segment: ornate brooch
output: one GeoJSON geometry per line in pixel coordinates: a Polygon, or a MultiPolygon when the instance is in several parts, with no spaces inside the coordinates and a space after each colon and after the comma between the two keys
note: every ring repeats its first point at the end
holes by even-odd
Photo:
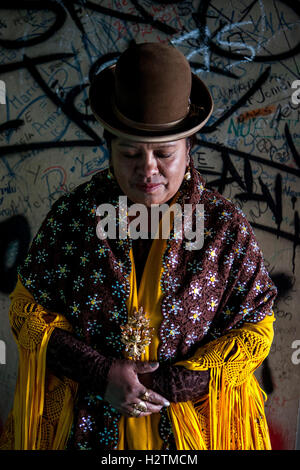
{"type": "Polygon", "coordinates": [[[121,327],[122,332],[121,335],[121,342],[126,345],[125,351],[127,352],[130,358],[134,360],[138,360],[145,351],[146,346],[148,346],[151,342],[152,337],[154,328],[149,328],[150,320],[146,316],[146,314],[141,306],[137,312],[136,308],[133,313],[129,318],[127,324],[121,327]]]}

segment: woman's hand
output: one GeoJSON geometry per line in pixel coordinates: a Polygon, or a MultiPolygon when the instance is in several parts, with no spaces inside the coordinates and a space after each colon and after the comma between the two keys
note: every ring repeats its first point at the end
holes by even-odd
{"type": "Polygon", "coordinates": [[[142,385],[138,378],[138,374],[146,374],[154,371],[159,367],[159,363],[139,362],[123,359],[118,359],[113,362],[110,368],[107,378],[107,387],[104,395],[104,399],[109,402],[111,406],[125,416],[130,417],[134,416],[139,417],[147,416],[153,413],[157,413],[161,410],[163,406],[169,406],[170,404],[167,399],[142,385]],[[132,415],[135,410],[134,405],[140,405],[141,408],[145,408],[145,411],[141,411],[138,415],[132,415]],[[142,397],[147,392],[146,400],[142,397]]]}

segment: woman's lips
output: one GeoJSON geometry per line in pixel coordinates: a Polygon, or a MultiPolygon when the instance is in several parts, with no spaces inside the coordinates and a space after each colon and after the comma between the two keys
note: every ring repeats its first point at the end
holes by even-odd
{"type": "Polygon", "coordinates": [[[136,187],[140,190],[144,192],[149,193],[153,192],[158,188],[160,187],[162,183],[158,183],[154,184],[136,184],[136,187]]]}

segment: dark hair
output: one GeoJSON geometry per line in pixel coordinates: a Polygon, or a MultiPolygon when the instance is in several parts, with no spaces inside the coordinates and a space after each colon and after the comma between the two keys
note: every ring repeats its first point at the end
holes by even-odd
{"type": "MultiPolygon", "coordinates": [[[[117,136],[106,129],[104,129],[103,136],[103,138],[105,139],[109,152],[111,149],[111,141],[116,138],[117,138],[117,136]]],[[[191,150],[195,144],[196,140],[196,135],[194,134],[187,137],[186,138],[186,143],[187,145],[190,149],[191,150]]]]}

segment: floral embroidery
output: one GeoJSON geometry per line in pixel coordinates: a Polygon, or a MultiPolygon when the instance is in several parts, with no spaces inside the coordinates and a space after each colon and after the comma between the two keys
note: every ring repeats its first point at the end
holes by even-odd
{"type": "Polygon", "coordinates": [[[234,261],[234,255],[232,251],[231,253],[225,256],[224,259],[225,259],[224,263],[225,265],[228,264],[230,268],[231,267],[234,261]]]}
{"type": "Polygon", "coordinates": [[[189,292],[191,296],[192,295],[194,299],[201,297],[201,286],[199,281],[196,281],[192,283],[191,284],[189,292]]]}
{"type": "Polygon", "coordinates": [[[57,232],[62,230],[62,223],[60,223],[52,217],[48,219],[47,223],[50,227],[53,232],[54,235],[57,235],[57,232]]]}
{"type": "Polygon", "coordinates": [[[91,431],[93,430],[93,426],[94,424],[93,420],[91,416],[86,416],[81,418],[81,423],[80,421],[79,426],[83,431],[85,434],[87,431],[91,431]]]}
{"type": "Polygon", "coordinates": [[[216,308],[218,304],[218,299],[211,297],[210,301],[208,303],[207,301],[208,310],[210,311],[214,311],[216,308]]]}
{"type": "Polygon", "coordinates": [[[171,299],[167,304],[169,307],[171,316],[172,315],[176,315],[184,310],[183,309],[183,308],[181,299],[175,300],[176,299],[171,299]]]}
{"type": "Polygon", "coordinates": [[[94,185],[92,181],[90,181],[90,182],[86,184],[84,188],[84,192],[86,193],[90,192],[90,191],[93,187],[94,185]]]}
{"type": "Polygon", "coordinates": [[[259,252],[260,250],[260,249],[256,241],[252,241],[251,244],[252,247],[255,252],[259,252]]]}
{"type": "Polygon", "coordinates": [[[233,242],[235,238],[235,234],[232,232],[230,231],[232,230],[227,230],[224,234],[223,240],[224,240],[226,244],[232,244],[232,242],[233,242]]]}
{"type": "Polygon", "coordinates": [[[89,208],[88,215],[94,217],[96,214],[97,207],[95,204],[93,207],[89,208]]]}
{"type": "Polygon", "coordinates": [[[73,303],[74,304],[70,306],[71,311],[71,315],[77,317],[80,312],[80,305],[74,301],[73,303]]]}
{"type": "Polygon", "coordinates": [[[175,336],[173,337],[180,335],[179,326],[174,326],[176,325],[172,322],[168,322],[168,324],[166,326],[165,332],[166,336],[175,336]]]}
{"type": "Polygon", "coordinates": [[[202,315],[202,312],[198,309],[192,309],[191,311],[192,315],[188,317],[194,322],[192,323],[196,323],[198,320],[199,322],[202,315]]]}
{"type": "Polygon", "coordinates": [[[78,203],[78,207],[80,211],[86,211],[90,208],[90,204],[88,200],[80,200],[78,203]]]}
{"type": "Polygon", "coordinates": [[[87,241],[90,241],[91,240],[93,236],[97,236],[95,234],[95,229],[92,227],[88,227],[88,228],[85,233],[85,237],[87,241]]]}
{"type": "Polygon", "coordinates": [[[223,202],[221,200],[216,197],[218,196],[213,196],[212,200],[210,202],[216,206],[217,206],[223,202]]]}
{"type": "Polygon", "coordinates": [[[216,274],[211,271],[209,271],[208,276],[207,274],[206,278],[208,281],[207,285],[208,284],[210,286],[215,286],[218,281],[216,278],[216,274]]]}
{"type": "Polygon", "coordinates": [[[252,309],[249,304],[248,302],[246,305],[242,305],[241,308],[241,310],[243,317],[248,316],[252,309]]]}
{"type": "Polygon", "coordinates": [[[179,287],[179,285],[180,285],[177,277],[172,277],[169,272],[167,272],[164,281],[164,287],[165,289],[169,289],[172,286],[173,289],[175,289],[179,287]]]}
{"type": "Polygon", "coordinates": [[[84,277],[82,276],[77,276],[79,277],[75,280],[74,281],[74,290],[78,292],[80,289],[84,287],[84,277]]]}
{"type": "Polygon", "coordinates": [[[32,262],[32,255],[30,254],[28,254],[24,261],[24,265],[27,266],[32,262]]]}
{"type": "Polygon", "coordinates": [[[198,339],[198,337],[196,333],[192,332],[193,333],[189,333],[185,340],[185,343],[189,346],[193,345],[198,339]]]}
{"type": "Polygon", "coordinates": [[[57,273],[57,276],[59,279],[66,278],[70,271],[70,270],[67,266],[67,264],[62,265],[60,264],[59,263],[58,268],[55,272],[57,273]]]}
{"type": "Polygon", "coordinates": [[[114,320],[119,322],[119,318],[123,317],[122,316],[120,311],[116,306],[114,309],[109,311],[109,320],[112,321],[114,320]]]}
{"type": "Polygon", "coordinates": [[[255,270],[256,266],[254,262],[254,261],[249,260],[247,259],[244,264],[244,266],[246,270],[246,272],[251,273],[253,273],[255,270]]]}
{"type": "Polygon", "coordinates": [[[102,284],[105,277],[104,272],[103,274],[102,270],[93,270],[93,272],[91,276],[90,276],[93,281],[94,285],[95,284],[99,283],[102,284]]]}
{"type": "Polygon", "coordinates": [[[45,301],[50,300],[50,296],[48,292],[44,291],[39,291],[39,299],[40,297],[41,301],[45,301]]]}
{"type": "Polygon", "coordinates": [[[52,276],[52,271],[50,271],[47,269],[45,269],[43,275],[44,280],[49,284],[52,282],[53,274],[52,276]]]}
{"type": "Polygon", "coordinates": [[[58,212],[61,214],[67,210],[69,209],[69,203],[65,202],[67,201],[62,201],[60,205],[58,207],[58,212]]]}
{"type": "Polygon", "coordinates": [[[255,290],[259,292],[261,292],[261,291],[263,288],[262,282],[259,280],[258,280],[255,285],[255,290]]]}
{"type": "Polygon", "coordinates": [[[116,336],[117,335],[113,332],[111,332],[106,338],[107,344],[113,347],[113,348],[116,352],[120,352],[124,349],[124,345],[121,343],[120,339],[120,335],[116,336]]]}
{"type": "Polygon", "coordinates": [[[82,227],[82,224],[79,222],[80,221],[73,218],[71,224],[69,224],[69,228],[70,227],[72,231],[77,232],[75,231],[80,231],[82,227]]]}
{"type": "Polygon", "coordinates": [[[215,261],[217,256],[217,248],[209,247],[208,251],[207,249],[208,255],[208,259],[213,260],[211,261],[215,261]]]}
{"type": "Polygon", "coordinates": [[[245,254],[245,247],[242,247],[240,243],[239,243],[237,247],[234,249],[234,253],[238,258],[245,254]]]}
{"type": "Polygon", "coordinates": [[[211,323],[211,321],[207,321],[203,326],[203,334],[206,335],[209,330],[211,323]]]}
{"type": "Polygon", "coordinates": [[[115,281],[112,285],[112,292],[113,296],[115,296],[119,298],[123,298],[124,296],[125,290],[123,284],[122,285],[119,281],[115,281]]]}
{"type": "Polygon", "coordinates": [[[25,287],[30,288],[34,287],[35,281],[35,280],[32,275],[29,275],[25,280],[25,284],[24,282],[25,287]]]}
{"type": "Polygon", "coordinates": [[[102,299],[100,299],[98,298],[98,294],[93,295],[95,296],[88,295],[88,301],[86,303],[92,310],[95,309],[99,310],[100,308],[101,302],[102,304],[102,299]]]}
{"type": "Polygon", "coordinates": [[[237,281],[237,284],[234,289],[239,293],[241,294],[245,292],[246,290],[246,284],[239,281],[238,283],[237,281]]]}
{"type": "Polygon", "coordinates": [[[89,254],[85,252],[81,257],[80,255],[80,263],[82,266],[86,266],[86,265],[89,261],[89,254]]]}
{"type": "Polygon", "coordinates": [[[201,262],[197,260],[193,260],[192,262],[188,262],[187,265],[187,270],[190,271],[195,274],[198,273],[203,270],[203,267],[201,262]]]}
{"type": "Polygon", "coordinates": [[[248,235],[249,235],[248,228],[245,224],[242,224],[241,228],[240,230],[243,236],[248,235]]]}
{"type": "Polygon", "coordinates": [[[108,251],[106,247],[101,246],[97,249],[96,253],[101,257],[106,256],[106,255],[108,251]]]}
{"type": "Polygon", "coordinates": [[[215,230],[212,230],[214,229],[210,227],[208,228],[204,228],[204,237],[207,238],[213,238],[215,234],[215,230]]]}
{"type": "Polygon", "coordinates": [[[234,307],[231,307],[227,306],[224,311],[223,314],[226,316],[231,316],[234,312],[234,307]]]}
{"type": "Polygon", "coordinates": [[[35,239],[35,243],[39,243],[37,244],[41,243],[43,238],[44,238],[44,234],[43,232],[39,232],[36,236],[35,239]]]}
{"type": "Polygon", "coordinates": [[[227,220],[231,218],[232,216],[232,214],[230,212],[223,210],[220,215],[220,219],[223,220],[227,220]]]}
{"type": "Polygon", "coordinates": [[[88,332],[94,335],[100,334],[101,332],[101,325],[98,321],[94,319],[95,320],[88,320],[87,325],[88,325],[86,329],[87,331],[88,332]]]}
{"type": "Polygon", "coordinates": [[[74,242],[66,242],[64,246],[62,248],[65,253],[66,254],[73,255],[74,253],[74,251],[76,247],[74,244],[74,242]]]}
{"type": "Polygon", "coordinates": [[[45,249],[43,249],[37,252],[37,254],[36,259],[38,263],[44,263],[46,260],[48,256],[48,254],[45,249]]]}
{"type": "Polygon", "coordinates": [[[172,268],[175,268],[177,266],[178,262],[178,254],[176,253],[171,253],[169,259],[170,264],[172,268]]]}
{"type": "Polygon", "coordinates": [[[116,269],[123,273],[124,271],[125,273],[125,268],[124,264],[121,260],[115,261],[117,260],[113,260],[113,262],[115,269],[116,269]]]}

